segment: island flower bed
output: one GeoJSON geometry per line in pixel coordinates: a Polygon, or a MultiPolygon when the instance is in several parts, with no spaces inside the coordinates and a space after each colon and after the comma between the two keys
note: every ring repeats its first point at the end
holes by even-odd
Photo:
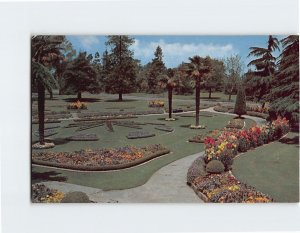
{"type": "Polygon", "coordinates": [[[87,104],[78,100],[78,101],[71,103],[67,106],[67,109],[87,109],[87,104]]]}
{"type": "Polygon", "coordinates": [[[76,170],[93,171],[100,171],[120,169],[131,167],[152,159],[159,156],[166,154],[170,152],[170,150],[159,144],[154,145],[150,145],[139,148],[131,146],[128,146],[114,149],[112,148],[107,148],[91,150],[91,149],[84,150],[71,152],[40,152],[32,154],[32,163],[36,164],[49,166],[76,170]]]}
{"type": "Polygon", "coordinates": [[[160,100],[151,100],[148,105],[150,107],[164,107],[164,103],[165,105],[164,101],[160,100]]]}
{"type": "Polygon", "coordinates": [[[189,177],[189,182],[196,193],[203,199],[210,202],[268,202],[273,200],[266,195],[254,190],[253,188],[241,183],[233,177],[230,171],[233,160],[238,154],[240,152],[245,152],[248,150],[279,139],[289,132],[289,122],[284,118],[277,117],[279,118],[268,125],[260,126],[254,126],[248,129],[240,130],[237,129],[232,131],[223,131],[217,139],[208,136],[205,140],[205,153],[203,159],[206,167],[211,161],[218,160],[224,165],[225,171],[220,174],[200,175],[191,181],[189,177]],[[237,186],[234,191],[227,188],[232,186],[232,180],[234,180],[233,184],[237,186]],[[232,201],[235,197],[237,201],[232,201]],[[218,197],[214,196],[218,194],[218,197]]]}

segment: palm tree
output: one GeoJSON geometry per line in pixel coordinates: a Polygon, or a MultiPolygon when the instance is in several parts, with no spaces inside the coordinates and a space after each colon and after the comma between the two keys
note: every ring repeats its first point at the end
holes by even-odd
{"type": "Polygon", "coordinates": [[[179,82],[175,73],[175,70],[171,69],[167,69],[167,74],[160,75],[159,78],[159,86],[164,89],[167,89],[168,93],[168,100],[169,116],[170,117],[165,120],[174,120],[174,118],[172,118],[172,101],[173,89],[178,85],[178,81],[179,82]]]}
{"type": "Polygon", "coordinates": [[[196,122],[194,127],[196,128],[200,128],[199,125],[199,120],[200,100],[200,89],[201,81],[202,81],[207,78],[207,75],[211,72],[212,68],[211,61],[210,57],[207,57],[203,58],[199,56],[189,57],[190,62],[189,63],[185,63],[183,70],[186,75],[191,78],[195,81],[195,90],[196,88],[195,95],[196,115],[196,122]]]}
{"type": "MultiPolygon", "coordinates": [[[[268,44],[267,48],[254,47],[250,47],[250,52],[248,57],[252,56],[257,58],[249,62],[248,67],[253,66],[257,69],[252,72],[253,77],[252,82],[255,88],[253,88],[257,91],[256,95],[259,102],[260,101],[267,96],[270,91],[271,84],[276,70],[276,57],[274,57],[272,53],[277,50],[279,51],[279,40],[271,35],[270,34],[267,45],[268,44]]],[[[265,103],[263,100],[263,107],[265,103]]]]}
{"type": "Polygon", "coordinates": [[[38,96],[38,107],[39,129],[39,141],[40,145],[45,145],[44,136],[44,122],[45,114],[44,116],[45,102],[45,90],[47,89],[50,94],[52,92],[52,88],[56,86],[55,80],[51,72],[50,73],[50,68],[55,61],[60,58],[60,54],[62,49],[60,46],[66,38],[63,36],[33,36],[32,39],[31,53],[32,57],[31,75],[32,81],[32,86],[37,88],[38,96]]]}

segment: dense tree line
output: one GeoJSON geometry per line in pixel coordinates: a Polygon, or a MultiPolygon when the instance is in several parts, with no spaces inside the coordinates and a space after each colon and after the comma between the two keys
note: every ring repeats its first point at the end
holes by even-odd
{"type": "Polygon", "coordinates": [[[171,69],[166,66],[163,59],[163,49],[159,46],[155,49],[153,58],[147,65],[141,65],[140,61],[134,58],[134,53],[131,47],[135,41],[131,36],[118,35],[118,36],[107,36],[106,49],[101,57],[98,51],[94,55],[83,52],[76,53],[70,42],[63,36],[32,36],[31,49],[32,64],[31,68],[32,86],[32,91],[38,93],[39,131],[40,143],[44,144],[44,110],[46,90],[52,98],[54,88],[58,88],[60,94],[65,93],[77,94],[77,98],[81,100],[83,92],[98,93],[102,91],[109,93],[118,94],[118,100],[123,101],[123,94],[133,92],[142,92],[155,93],[168,92],[170,118],[172,118],[172,94],[195,94],[196,114],[196,128],[199,124],[200,89],[208,92],[211,99],[214,91],[223,91],[228,95],[228,100],[231,101],[231,95],[236,94],[241,86],[244,96],[244,87],[247,98],[261,103],[270,102],[270,114],[271,118],[279,115],[287,117],[292,123],[299,123],[299,36],[291,35],[279,41],[276,37],[269,35],[265,48],[255,47],[250,47],[249,57],[253,59],[248,65],[250,69],[244,74],[240,55],[233,55],[223,60],[197,56],[189,58],[189,62],[181,64],[177,67],[171,69]],[[283,47],[279,57],[275,57],[274,52],[279,50],[283,47]]]}

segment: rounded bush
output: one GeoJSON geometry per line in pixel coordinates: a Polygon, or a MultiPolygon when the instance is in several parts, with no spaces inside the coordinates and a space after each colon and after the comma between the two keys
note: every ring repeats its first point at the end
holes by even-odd
{"type": "Polygon", "coordinates": [[[221,162],[217,160],[213,160],[209,162],[206,167],[206,171],[209,173],[220,173],[224,172],[225,168],[222,162],[221,162]]]}
{"type": "Polygon", "coordinates": [[[89,198],[86,193],[81,192],[77,191],[73,192],[71,192],[67,193],[63,199],[62,198],[61,203],[90,203],[91,201],[90,202],[89,198]]]}

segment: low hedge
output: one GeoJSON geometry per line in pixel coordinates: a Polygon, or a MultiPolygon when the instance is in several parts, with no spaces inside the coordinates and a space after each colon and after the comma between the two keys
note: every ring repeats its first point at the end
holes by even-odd
{"type": "Polygon", "coordinates": [[[264,113],[257,112],[253,111],[247,111],[247,115],[252,116],[259,117],[265,119],[266,119],[270,116],[268,114],[264,113]]]}
{"type": "Polygon", "coordinates": [[[204,158],[203,156],[199,156],[196,160],[195,159],[189,168],[187,174],[187,184],[190,185],[191,185],[195,178],[199,177],[200,176],[204,176],[208,174],[206,171],[204,158]]]}
{"type": "Polygon", "coordinates": [[[133,132],[130,132],[126,137],[129,139],[133,139],[146,138],[155,136],[155,134],[153,133],[142,131],[137,131],[133,132]]]}

